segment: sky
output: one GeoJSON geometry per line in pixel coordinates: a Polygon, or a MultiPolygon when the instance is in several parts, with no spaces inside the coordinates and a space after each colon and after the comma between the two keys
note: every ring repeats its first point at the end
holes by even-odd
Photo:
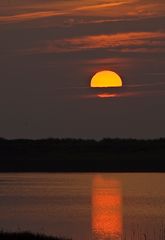
{"type": "Polygon", "coordinates": [[[69,137],[76,138],[92,138],[96,139],[107,138],[154,138],[165,137],[165,33],[164,29],[165,15],[165,5],[164,0],[55,0],[0,0],[0,7],[0,137],[11,138],[45,138],[54,137],[65,138],[69,137]],[[100,70],[111,70],[119,74],[123,81],[123,88],[94,89],[90,88],[90,82],[93,75],[100,70]]]}

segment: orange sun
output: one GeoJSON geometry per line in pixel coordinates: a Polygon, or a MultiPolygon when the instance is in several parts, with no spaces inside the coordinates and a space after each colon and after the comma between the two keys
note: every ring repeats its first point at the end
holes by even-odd
{"type": "Polygon", "coordinates": [[[91,81],[90,86],[94,88],[115,87],[122,87],[122,81],[119,75],[116,73],[112,71],[105,70],[103,71],[98,72],[92,77],[91,81]]]}

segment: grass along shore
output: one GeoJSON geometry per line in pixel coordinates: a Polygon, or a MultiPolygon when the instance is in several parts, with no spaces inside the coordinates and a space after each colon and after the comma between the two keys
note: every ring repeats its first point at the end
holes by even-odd
{"type": "Polygon", "coordinates": [[[28,232],[10,232],[0,231],[0,240],[71,240],[70,238],[60,237],[56,237],[50,236],[43,234],[35,234],[28,232]]]}

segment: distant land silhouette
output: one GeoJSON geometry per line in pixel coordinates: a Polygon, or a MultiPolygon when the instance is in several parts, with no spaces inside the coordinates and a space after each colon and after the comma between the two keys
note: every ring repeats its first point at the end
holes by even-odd
{"type": "Polygon", "coordinates": [[[93,140],[71,139],[52,139],[30,140],[23,139],[9,140],[0,138],[0,172],[165,172],[165,139],[144,140],[128,139],[103,139],[99,141],[93,140]]]}

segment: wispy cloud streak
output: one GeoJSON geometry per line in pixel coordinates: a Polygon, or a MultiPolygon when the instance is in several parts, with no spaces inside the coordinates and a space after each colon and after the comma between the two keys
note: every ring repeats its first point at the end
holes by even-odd
{"type": "Polygon", "coordinates": [[[47,41],[40,46],[30,50],[29,53],[61,53],[66,52],[85,51],[95,49],[107,49],[113,51],[127,51],[125,52],[132,51],[136,51],[140,49],[140,51],[144,52],[148,50],[152,47],[153,51],[155,47],[157,52],[158,50],[162,51],[165,47],[165,41],[163,40],[165,37],[165,33],[163,32],[130,32],[126,33],[114,34],[106,35],[102,35],[86,36],[75,38],[70,38],[68,39],[47,41]]]}
{"type": "MultiPolygon", "coordinates": [[[[33,8],[35,9],[31,12],[21,13],[23,14],[8,15],[0,16],[0,23],[12,23],[26,21],[30,21],[38,19],[43,18],[53,17],[63,15],[74,15],[82,13],[80,12],[88,11],[88,13],[91,11],[99,9],[99,10],[105,8],[111,8],[119,6],[127,3],[127,1],[120,1],[118,2],[105,3],[86,5],[76,7],[76,4],[72,4],[71,6],[73,7],[68,8],[67,5],[61,6],[61,8],[59,4],[59,10],[54,10],[42,11],[38,10],[38,11],[34,11],[35,10],[36,10],[36,6],[31,6],[32,10],[33,8]]],[[[26,11],[29,7],[30,6],[25,7],[25,5],[22,10],[26,9],[26,11]]],[[[39,4],[38,8],[41,9],[41,7],[39,4]]],[[[46,5],[44,5],[45,10],[46,9],[46,5]]]]}
{"type": "Polygon", "coordinates": [[[63,15],[66,13],[60,12],[51,11],[47,11],[45,12],[37,12],[29,13],[19,14],[11,16],[0,16],[0,23],[10,23],[15,22],[30,21],[42,18],[44,18],[63,15]]]}
{"type": "Polygon", "coordinates": [[[114,7],[119,6],[124,4],[128,4],[128,1],[122,1],[120,2],[103,3],[101,4],[83,6],[75,9],[75,11],[79,11],[90,10],[94,10],[99,9],[99,10],[103,8],[114,7]]]}
{"type": "Polygon", "coordinates": [[[80,1],[75,1],[71,0],[69,1],[47,1],[43,2],[37,1],[24,1],[23,3],[16,1],[12,4],[6,3],[4,0],[4,3],[0,3],[0,23],[7,24],[25,21],[32,21],[38,19],[46,18],[51,17],[55,17],[61,15],[69,16],[73,17],[78,15],[79,16],[102,16],[102,18],[111,16],[116,18],[138,17],[157,16],[164,15],[164,3],[160,0],[157,2],[147,2],[143,0],[128,0],[94,1],[86,0],[80,1]]]}

